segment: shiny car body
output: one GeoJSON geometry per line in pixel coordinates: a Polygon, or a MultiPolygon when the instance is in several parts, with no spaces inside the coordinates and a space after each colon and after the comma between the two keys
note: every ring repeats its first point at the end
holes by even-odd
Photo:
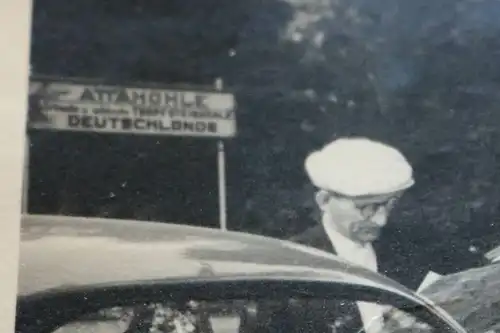
{"type": "Polygon", "coordinates": [[[274,284],[274,290],[290,288],[299,284],[326,288],[330,286],[357,286],[390,293],[418,306],[422,306],[449,326],[452,332],[466,332],[448,314],[438,307],[392,280],[381,275],[350,264],[333,255],[293,243],[254,235],[170,224],[108,219],[31,215],[22,217],[18,288],[17,327],[18,332],[45,327],[38,332],[47,332],[60,314],[59,324],[64,321],[64,309],[59,308],[48,316],[48,307],[54,310],[55,298],[61,304],[63,297],[67,302],[77,297],[91,298],[92,292],[111,293],[118,288],[156,286],[166,282],[185,291],[189,288],[201,288],[199,283],[218,285],[218,292],[232,290],[236,293],[243,286],[249,287],[247,291],[256,293],[267,284],[274,284]]]}

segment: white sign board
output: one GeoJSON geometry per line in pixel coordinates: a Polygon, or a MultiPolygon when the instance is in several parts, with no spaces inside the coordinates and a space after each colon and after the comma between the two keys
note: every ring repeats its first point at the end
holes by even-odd
{"type": "Polygon", "coordinates": [[[235,102],[233,94],[221,92],[188,91],[151,88],[110,86],[82,84],[77,83],[32,81],[29,88],[30,106],[28,127],[38,129],[48,129],[66,131],[74,131],[134,134],[166,135],[204,137],[232,137],[236,135],[235,102]]]}

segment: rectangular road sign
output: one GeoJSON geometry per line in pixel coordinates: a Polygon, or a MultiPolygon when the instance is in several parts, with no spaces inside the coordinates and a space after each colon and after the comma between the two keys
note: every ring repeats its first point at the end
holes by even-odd
{"type": "Polygon", "coordinates": [[[235,100],[233,94],[215,91],[189,90],[117,86],[80,83],[70,80],[66,81],[30,80],[28,128],[66,131],[94,132],[149,135],[163,135],[228,138],[236,136],[235,100]]]}

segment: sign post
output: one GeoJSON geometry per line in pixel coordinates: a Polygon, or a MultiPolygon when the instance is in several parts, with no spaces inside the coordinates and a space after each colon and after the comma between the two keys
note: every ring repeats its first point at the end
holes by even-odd
{"type": "MultiPolygon", "coordinates": [[[[224,144],[223,140],[219,139],[217,143],[217,155],[218,177],[218,183],[219,205],[219,224],[221,230],[226,231],[227,229],[227,205],[226,198],[227,200],[226,189],[226,176],[225,153],[224,144]]],[[[222,91],[223,87],[223,82],[221,78],[217,78],[215,82],[215,87],[216,91],[222,91]]]]}
{"type": "MultiPolygon", "coordinates": [[[[28,123],[30,129],[41,130],[141,135],[203,137],[217,139],[217,164],[219,207],[219,219],[220,229],[227,230],[226,173],[224,140],[236,136],[235,100],[233,94],[223,91],[223,81],[219,78],[215,80],[214,87],[208,89],[192,87],[175,88],[140,84],[133,86],[109,85],[85,79],[62,79],[47,77],[35,77],[30,80],[29,97],[37,101],[36,106],[30,108],[28,123]]],[[[23,205],[23,211],[27,209],[28,176],[29,170],[29,136],[27,142],[25,166],[25,191],[23,205]]]]}

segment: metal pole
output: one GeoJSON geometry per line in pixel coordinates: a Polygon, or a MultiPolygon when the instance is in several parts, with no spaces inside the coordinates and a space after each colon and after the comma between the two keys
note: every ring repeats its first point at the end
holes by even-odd
{"type": "MultiPolygon", "coordinates": [[[[226,190],[226,176],[225,172],[226,167],[225,162],[225,153],[224,144],[223,140],[218,140],[217,145],[217,154],[218,176],[218,183],[219,205],[219,222],[221,230],[226,231],[227,229],[227,213],[226,190]]],[[[223,82],[221,78],[217,78],[215,82],[215,89],[218,91],[222,91],[223,87],[223,82]]]]}
{"type": "Polygon", "coordinates": [[[23,175],[23,182],[22,205],[22,211],[23,215],[28,213],[29,184],[29,179],[30,173],[29,175],[30,161],[30,137],[28,133],[26,133],[25,138],[24,158],[23,175]]]}

